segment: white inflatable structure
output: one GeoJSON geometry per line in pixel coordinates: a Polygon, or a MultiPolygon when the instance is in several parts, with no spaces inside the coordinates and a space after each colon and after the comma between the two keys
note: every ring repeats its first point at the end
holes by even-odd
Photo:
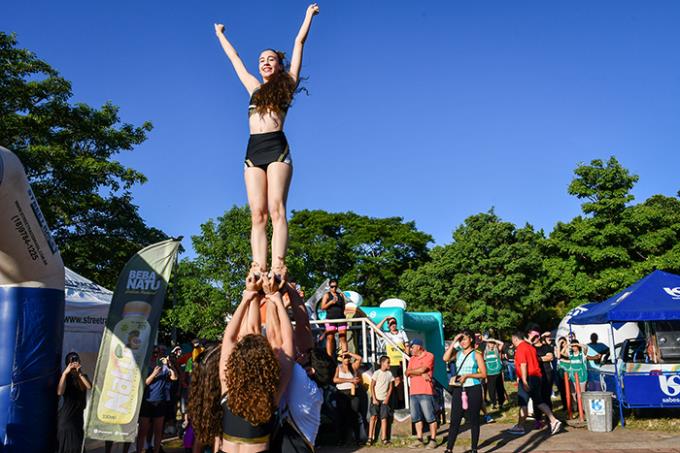
{"type": "Polygon", "coordinates": [[[571,325],[567,322],[573,317],[588,310],[590,306],[596,304],[585,304],[571,310],[561,321],[557,329],[555,337],[557,339],[569,336],[570,331],[574,333],[579,342],[585,344],[590,342],[591,333],[597,333],[599,342],[605,344],[609,347],[610,351],[614,351],[616,345],[620,345],[624,340],[637,338],[640,334],[640,330],[637,323],[633,322],[625,323],[618,328],[614,328],[612,338],[612,327],[608,324],[571,325]]]}
{"type": "Polygon", "coordinates": [[[391,299],[387,299],[380,303],[380,307],[383,308],[399,308],[403,310],[406,310],[406,303],[404,300],[396,298],[389,298],[391,299]]]}
{"type": "Polygon", "coordinates": [[[354,291],[348,291],[343,291],[343,294],[345,298],[347,303],[351,303],[355,305],[355,307],[358,307],[362,305],[363,301],[363,296],[362,296],[358,293],[354,291]]]}

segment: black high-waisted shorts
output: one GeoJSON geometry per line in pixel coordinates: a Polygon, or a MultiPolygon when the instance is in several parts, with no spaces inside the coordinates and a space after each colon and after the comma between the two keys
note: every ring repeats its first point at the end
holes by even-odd
{"type": "Polygon", "coordinates": [[[258,167],[266,170],[269,164],[275,162],[281,162],[292,165],[292,161],[287,140],[282,130],[273,132],[258,134],[252,134],[249,139],[246,153],[245,162],[245,167],[258,167]]]}

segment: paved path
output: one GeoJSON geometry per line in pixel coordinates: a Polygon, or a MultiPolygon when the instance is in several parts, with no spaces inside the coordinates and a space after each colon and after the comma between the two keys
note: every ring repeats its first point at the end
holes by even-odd
{"type": "MultiPolygon", "coordinates": [[[[550,436],[547,430],[532,431],[523,436],[513,436],[504,432],[512,426],[496,423],[481,426],[480,453],[503,452],[546,451],[556,453],[585,453],[604,452],[608,453],[631,452],[646,453],[650,452],[663,453],[680,452],[680,433],[666,433],[618,428],[608,433],[594,433],[582,428],[568,427],[555,436],[550,436]]],[[[404,453],[418,451],[411,448],[380,447],[366,447],[359,449],[324,447],[318,448],[317,453],[349,453],[358,451],[362,453],[404,453]]],[[[459,453],[468,451],[470,447],[470,430],[465,430],[460,435],[454,452],[459,453]]],[[[88,442],[88,453],[104,453],[103,442],[88,442]]],[[[172,448],[164,447],[166,453],[183,453],[184,449],[172,448]]],[[[440,431],[440,442],[446,438],[446,428],[440,431]]],[[[445,444],[432,451],[444,452],[445,444]]],[[[121,451],[114,449],[114,453],[121,451]]]]}

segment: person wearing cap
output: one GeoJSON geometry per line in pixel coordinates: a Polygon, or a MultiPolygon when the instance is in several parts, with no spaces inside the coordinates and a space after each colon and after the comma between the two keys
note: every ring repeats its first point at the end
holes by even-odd
{"type": "Polygon", "coordinates": [[[411,342],[411,357],[405,374],[409,378],[410,392],[410,401],[411,420],[415,424],[417,439],[413,446],[419,448],[426,448],[433,449],[437,448],[436,432],[437,428],[434,400],[434,387],[433,383],[434,357],[432,353],[426,351],[423,340],[415,337],[411,342]],[[425,443],[423,436],[423,423],[429,424],[430,434],[429,442],[425,443]]]}
{"type": "Polygon", "coordinates": [[[407,335],[403,328],[399,329],[396,317],[387,316],[375,326],[380,330],[386,322],[388,326],[388,331],[383,333],[389,340],[397,346],[396,348],[387,342],[386,347],[386,353],[390,360],[390,371],[394,377],[403,375],[403,368],[402,364],[403,360],[402,352],[409,354],[409,340],[407,335]]]}
{"type": "Polygon", "coordinates": [[[92,387],[90,380],[82,371],[79,354],[71,351],[65,358],[65,368],[60,378],[57,389],[57,395],[63,397],[63,403],[58,413],[58,426],[57,430],[58,448],[59,453],[80,453],[84,435],[83,426],[83,416],[86,403],[86,391],[92,387]]]}

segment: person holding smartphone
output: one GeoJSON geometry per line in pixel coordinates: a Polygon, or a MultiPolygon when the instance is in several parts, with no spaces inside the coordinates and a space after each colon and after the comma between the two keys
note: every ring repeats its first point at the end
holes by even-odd
{"type": "Polygon", "coordinates": [[[155,366],[145,381],[145,388],[144,397],[140,411],[139,424],[139,430],[137,440],[137,452],[144,451],[144,444],[150,430],[153,434],[153,453],[159,453],[160,449],[166,412],[170,401],[171,383],[179,378],[168,356],[161,354],[160,346],[155,346],[152,355],[151,362],[155,366]]]}
{"type": "Polygon", "coordinates": [[[87,375],[82,372],[79,354],[71,351],[65,358],[65,367],[60,378],[57,389],[57,395],[63,397],[63,402],[58,414],[58,453],[80,453],[83,440],[83,415],[86,404],[86,391],[91,389],[92,385],[87,375]]]}

